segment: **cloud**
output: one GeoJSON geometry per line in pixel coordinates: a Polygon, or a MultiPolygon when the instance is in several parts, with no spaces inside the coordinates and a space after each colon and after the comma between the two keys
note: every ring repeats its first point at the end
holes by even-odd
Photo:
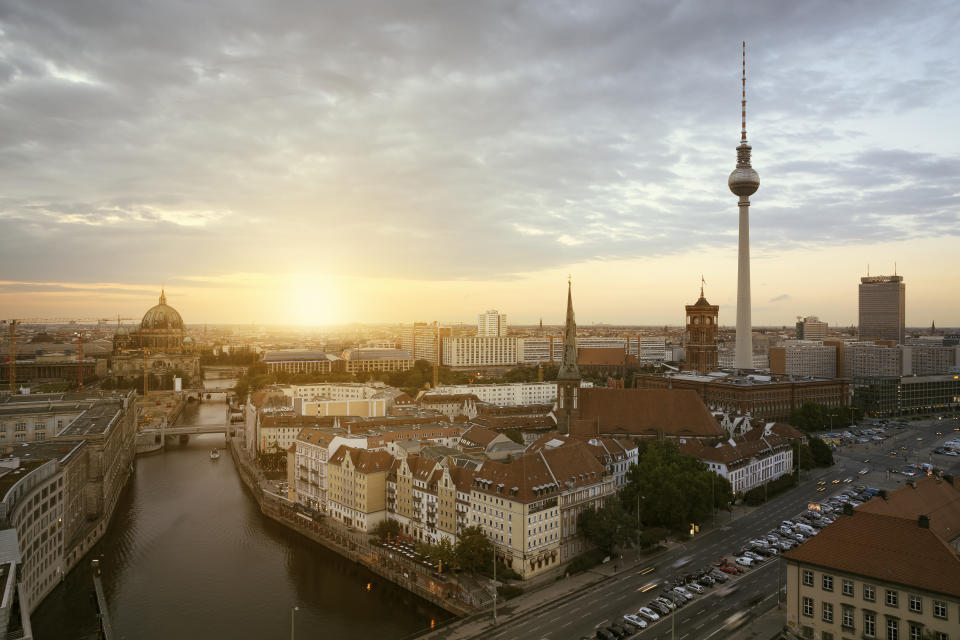
{"type": "Polygon", "coordinates": [[[729,33],[757,33],[749,48],[749,130],[762,186],[754,200],[752,239],[757,251],[960,233],[960,155],[922,127],[950,130],[958,89],[953,33],[960,11],[953,2],[931,2],[921,14],[896,2],[725,3],[615,2],[586,7],[580,3],[398,3],[372,0],[361,5],[309,4],[285,11],[258,0],[237,11],[233,3],[60,3],[14,0],[4,5],[0,54],[0,272],[10,279],[150,282],[221,273],[315,272],[425,279],[436,277],[503,279],[528,271],[590,260],[666,256],[699,247],[735,246],[737,210],[726,185],[738,135],[738,48],[729,33]]]}
{"type": "Polygon", "coordinates": [[[769,300],[770,304],[771,303],[781,302],[793,299],[789,294],[781,294],[781,295],[774,297],[769,300]]]}

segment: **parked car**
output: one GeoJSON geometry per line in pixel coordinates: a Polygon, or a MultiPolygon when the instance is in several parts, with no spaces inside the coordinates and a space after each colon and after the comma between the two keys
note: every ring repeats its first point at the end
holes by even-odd
{"type": "Polygon", "coordinates": [[[674,587],[674,591],[678,593],[689,600],[693,599],[693,595],[690,590],[688,590],[686,586],[678,585],[674,587]]]}
{"type": "Polygon", "coordinates": [[[655,600],[648,603],[647,607],[653,610],[658,613],[661,617],[670,614],[670,609],[658,601],[655,600]]]}
{"type": "Polygon", "coordinates": [[[647,621],[640,617],[635,614],[625,614],[623,617],[626,623],[629,624],[638,629],[645,629],[647,626],[647,621]]]}
{"type": "Polygon", "coordinates": [[[767,547],[759,550],[760,553],[769,556],[775,556],[779,553],[777,549],[773,547],[767,547]]]}
{"type": "Polygon", "coordinates": [[[796,524],[791,521],[787,520],[785,520],[781,522],[781,526],[790,528],[792,529],[795,525],[796,524]]]}
{"type": "Polygon", "coordinates": [[[640,607],[638,614],[650,621],[658,621],[660,618],[659,614],[658,614],[651,609],[647,607],[640,607]]]}
{"type": "Polygon", "coordinates": [[[728,581],[729,577],[726,573],[723,572],[718,569],[711,570],[710,576],[720,583],[724,583],[728,581]]]}
{"type": "Polygon", "coordinates": [[[751,567],[755,561],[748,557],[739,557],[736,559],[736,563],[746,567],[751,567]]]}
{"type": "Polygon", "coordinates": [[[621,625],[615,623],[610,625],[609,629],[620,639],[627,638],[634,633],[632,629],[628,629],[621,625]]]}
{"type": "Polygon", "coordinates": [[[598,640],[617,640],[617,636],[613,633],[603,628],[597,628],[595,635],[598,640]]]}
{"type": "Polygon", "coordinates": [[[665,606],[671,611],[677,609],[677,604],[673,601],[666,597],[660,595],[656,600],[665,606]]]}
{"type": "Polygon", "coordinates": [[[705,591],[704,587],[700,585],[696,582],[691,582],[684,587],[684,588],[696,594],[703,594],[705,591]]]}

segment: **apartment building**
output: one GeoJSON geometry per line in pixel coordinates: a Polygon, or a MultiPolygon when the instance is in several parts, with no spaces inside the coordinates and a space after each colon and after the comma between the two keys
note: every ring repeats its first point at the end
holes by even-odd
{"type": "Polygon", "coordinates": [[[421,322],[416,322],[411,325],[405,325],[400,331],[400,348],[410,354],[414,360],[425,360],[432,363],[437,360],[437,344],[444,339],[453,335],[451,327],[440,327],[433,323],[421,322]]]}
{"type": "Polygon", "coordinates": [[[523,362],[523,339],[514,337],[500,336],[457,336],[444,338],[442,342],[442,364],[456,368],[472,368],[504,366],[512,366],[523,362]]]}
{"type": "Polygon", "coordinates": [[[498,337],[507,335],[507,318],[506,314],[502,314],[495,310],[488,310],[484,313],[478,314],[477,327],[477,336],[494,336],[498,337]]]}
{"type": "Polygon", "coordinates": [[[926,477],[882,497],[878,497],[854,509],[849,509],[818,535],[783,555],[787,565],[787,626],[801,637],[819,640],[870,639],[906,640],[921,639],[949,640],[960,637],[960,487],[952,475],[941,478],[926,477]]]}
{"type": "Polygon", "coordinates": [[[328,512],[330,516],[348,526],[368,533],[386,517],[386,477],[395,458],[384,451],[370,451],[341,445],[330,458],[327,465],[328,479],[328,512]]]}
{"type": "Polygon", "coordinates": [[[801,377],[832,378],[837,378],[837,347],[811,341],[797,341],[778,347],[771,347],[769,353],[770,373],[775,374],[784,374],[801,377]]]}
{"type": "MultiPolygon", "coordinates": [[[[532,382],[525,383],[484,384],[466,385],[451,385],[441,386],[425,392],[424,396],[439,395],[472,395],[476,397],[477,401],[502,406],[515,406],[545,404],[551,404],[555,402],[557,397],[557,382],[532,382]]],[[[581,388],[592,387],[593,382],[581,382],[581,388]]]]}
{"type": "Polygon", "coordinates": [[[509,463],[487,462],[476,473],[471,491],[470,506],[470,524],[481,528],[494,545],[497,559],[527,578],[537,575],[571,558],[584,550],[587,544],[577,532],[577,517],[584,509],[602,506],[604,499],[614,493],[613,480],[585,445],[577,443],[539,451],[519,457],[509,463]]]}

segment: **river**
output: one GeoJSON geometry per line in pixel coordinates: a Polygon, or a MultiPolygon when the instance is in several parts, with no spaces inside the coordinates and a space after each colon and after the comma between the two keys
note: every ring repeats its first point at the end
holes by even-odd
{"type": "MultiPolygon", "coordinates": [[[[298,607],[294,614],[296,632],[304,637],[401,639],[452,615],[264,517],[244,488],[228,453],[214,461],[209,458],[210,449],[224,446],[223,435],[192,436],[185,446],[169,440],[165,452],[136,458],[134,473],[122,495],[107,533],[94,549],[44,601],[31,618],[39,640],[95,638],[97,621],[91,601],[92,582],[89,566],[93,556],[102,557],[104,585],[116,638],[133,639],[289,638],[292,607],[298,607]]],[[[207,402],[188,405],[179,424],[207,424],[224,419],[224,404],[207,402]]]]}

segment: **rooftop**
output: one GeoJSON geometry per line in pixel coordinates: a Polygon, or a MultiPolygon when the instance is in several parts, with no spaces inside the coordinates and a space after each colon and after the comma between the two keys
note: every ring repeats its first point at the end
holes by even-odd
{"type": "Polygon", "coordinates": [[[57,434],[57,437],[74,437],[104,434],[117,422],[123,409],[123,404],[120,398],[114,399],[104,399],[94,404],[75,419],[57,434]]]}
{"type": "Polygon", "coordinates": [[[263,356],[263,362],[269,363],[274,362],[318,361],[336,361],[341,359],[338,356],[320,351],[308,350],[291,349],[289,350],[277,350],[267,351],[263,356]]]}
{"type": "Polygon", "coordinates": [[[344,359],[353,361],[360,360],[408,360],[412,357],[405,351],[398,349],[362,348],[346,350],[343,355],[344,359]]]}

